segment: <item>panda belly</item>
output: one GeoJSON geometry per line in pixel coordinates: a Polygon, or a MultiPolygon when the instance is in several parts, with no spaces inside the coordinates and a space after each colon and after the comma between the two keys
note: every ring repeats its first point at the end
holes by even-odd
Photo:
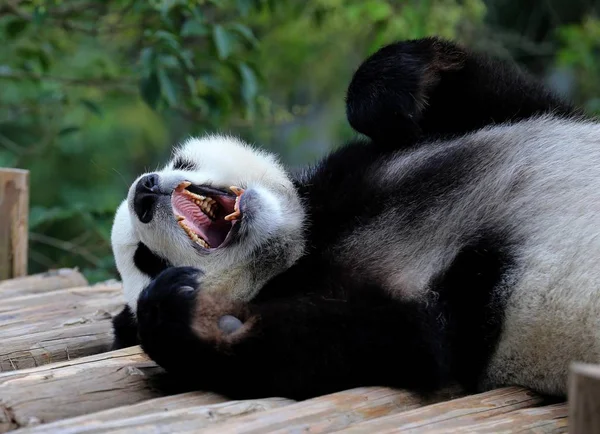
{"type": "Polygon", "coordinates": [[[511,291],[505,306],[502,332],[483,379],[483,389],[507,385],[522,385],[550,395],[564,395],[567,391],[569,367],[572,362],[600,363],[600,272],[597,265],[600,254],[600,242],[597,229],[600,224],[594,216],[589,219],[581,218],[572,222],[568,228],[548,228],[546,243],[533,242],[521,252],[521,273],[511,291]],[[556,238],[550,236],[551,230],[556,238]]]}

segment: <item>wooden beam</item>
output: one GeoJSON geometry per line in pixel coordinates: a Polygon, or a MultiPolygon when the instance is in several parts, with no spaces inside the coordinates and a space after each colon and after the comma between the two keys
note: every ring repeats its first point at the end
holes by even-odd
{"type": "Polygon", "coordinates": [[[160,397],[160,392],[155,389],[148,378],[163,371],[154,363],[149,360],[138,346],[126,349],[30,369],[0,374],[0,432],[87,414],[121,406],[134,404],[148,399],[160,397]]]}
{"type": "Polygon", "coordinates": [[[72,288],[0,300],[0,335],[3,339],[0,343],[0,372],[28,368],[89,355],[109,350],[112,339],[112,317],[122,309],[124,302],[120,283],[88,287],[72,288]]]}
{"type": "Polygon", "coordinates": [[[600,365],[594,365],[588,364],[576,363],[571,366],[569,384],[569,433],[578,434],[600,432],[600,365]]]}
{"type": "Polygon", "coordinates": [[[118,432],[126,433],[131,432],[156,432],[156,427],[160,427],[160,432],[195,432],[206,427],[219,424],[241,416],[263,412],[267,410],[280,408],[295,402],[281,398],[273,398],[238,401],[226,401],[225,397],[208,393],[198,393],[194,392],[149,400],[138,404],[122,407],[42,425],[23,431],[28,434],[44,433],[71,434],[118,432]]]}
{"type": "Polygon", "coordinates": [[[74,325],[60,329],[56,329],[3,339],[0,345],[0,372],[5,372],[31,368],[57,362],[66,361],[109,351],[113,341],[112,324],[110,318],[101,318],[88,323],[74,325]]]}
{"type": "MultiPolygon", "coordinates": [[[[466,424],[456,428],[452,429],[452,432],[469,433],[515,433],[519,432],[542,433],[566,433],[568,427],[567,420],[568,410],[566,402],[542,407],[524,409],[485,419],[482,421],[471,424],[466,424]]],[[[436,430],[427,430],[427,434],[443,434],[449,432],[449,429],[441,428],[436,430]]]]}
{"type": "MultiPolygon", "coordinates": [[[[327,433],[343,429],[353,424],[372,420],[389,415],[396,415],[408,410],[421,406],[425,403],[415,395],[406,391],[380,387],[364,387],[319,397],[287,406],[283,408],[237,418],[223,424],[204,428],[202,433],[229,434],[246,434],[304,432],[309,432],[313,434],[327,433]]],[[[439,399],[447,398],[441,395],[439,399]]]]}
{"type": "Polygon", "coordinates": [[[35,294],[61,289],[86,286],[89,284],[86,279],[81,273],[75,269],[63,268],[64,269],[53,270],[43,273],[0,281],[0,301],[7,298],[35,294]]]}
{"type": "Polygon", "coordinates": [[[96,318],[103,317],[116,311],[123,307],[124,301],[120,284],[109,284],[95,286],[74,288],[52,291],[41,294],[10,298],[0,302],[0,336],[5,338],[39,332],[56,328],[61,328],[91,322],[96,318]]]}
{"type": "Polygon", "coordinates": [[[17,169],[0,168],[0,280],[27,275],[28,235],[29,178],[29,171],[17,169]]]}
{"type": "Polygon", "coordinates": [[[544,401],[541,397],[525,389],[514,387],[508,387],[435,404],[412,410],[394,415],[383,417],[370,421],[356,424],[345,430],[340,431],[346,434],[352,433],[359,434],[376,433],[380,434],[393,432],[418,431],[429,432],[435,430],[440,430],[444,432],[450,432],[463,425],[476,423],[490,417],[508,413],[512,411],[537,405],[544,401]]]}

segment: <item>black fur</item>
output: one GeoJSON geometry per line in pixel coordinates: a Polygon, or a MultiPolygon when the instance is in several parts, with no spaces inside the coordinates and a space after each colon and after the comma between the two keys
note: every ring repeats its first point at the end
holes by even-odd
{"type": "Polygon", "coordinates": [[[347,93],[347,117],[353,128],[371,138],[396,149],[413,144],[417,137],[459,135],[491,124],[522,120],[538,114],[553,112],[559,115],[572,115],[581,114],[573,107],[553,94],[535,79],[520,71],[514,66],[479,53],[473,53],[455,44],[435,38],[426,38],[418,40],[391,44],[376,52],[359,67],[352,80],[347,93]]]}
{"type": "Polygon", "coordinates": [[[180,157],[174,161],[173,165],[173,169],[176,170],[185,170],[192,171],[196,169],[196,167],[194,163],[188,160],[187,160],[180,157]]]}
{"type": "MultiPolygon", "coordinates": [[[[499,229],[480,228],[463,242],[453,261],[430,282],[428,299],[418,302],[392,297],[380,283],[370,280],[369,269],[379,264],[360,262],[360,266],[342,263],[332,246],[357,228],[368,223],[386,207],[404,211],[397,216],[403,226],[416,228],[428,217],[428,205],[452,194],[453,190],[470,181],[472,163],[485,158],[485,148],[480,146],[477,151],[449,150],[411,169],[411,175],[390,184],[390,191],[372,189],[371,169],[384,163],[389,152],[408,152],[433,138],[459,136],[488,124],[527,118],[547,111],[572,116],[576,112],[534,81],[509,67],[442,40],[428,39],[395,44],[379,51],[359,68],[349,88],[347,106],[349,122],[373,141],[356,141],[332,153],[295,182],[310,218],[306,229],[307,252],[292,268],[272,279],[251,303],[242,306],[202,291],[202,285],[193,292],[180,287],[197,286],[196,269],[172,268],[162,272],[141,294],[138,309],[141,344],[147,353],[168,371],[198,386],[235,397],[284,396],[300,399],[362,385],[385,385],[409,388],[425,394],[456,381],[466,389],[474,389],[496,345],[502,327],[504,306],[508,292],[503,290],[506,271],[514,267],[512,240],[499,229]],[[225,314],[239,318],[243,325],[234,332],[219,330],[218,323],[225,314]]],[[[390,245],[380,244],[383,251],[390,245]]]]}
{"type": "Polygon", "coordinates": [[[133,313],[130,307],[126,305],[121,312],[112,319],[114,338],[112,348],[112,350],[115,350],[133,346],[139,344],[137,322],[133,313]]]}
{"type": "Polygon", "coordinates": [[[172,265],[165,259],[158,256],[149,249],[144,243],[140,242],[134,254],[134,264],[141,272],[153,278],[157,277],[164,270],[172,265]]]}
{"type": "MultiPolygon", "coordinates": [[[[114,340],[112,348],[117,349],[133,346],[139,344],[139,340],[137,334],[137,323],[136,318],[129,306],[125,306],[123,310],[112,319],[113,325],[114,340]]],[[[140,271],[152,278],[156,277],[163,271],[171,266],[169,262],[153,253],[146,245],[140,242],[134,254],[134,264],[140,271]]]]}

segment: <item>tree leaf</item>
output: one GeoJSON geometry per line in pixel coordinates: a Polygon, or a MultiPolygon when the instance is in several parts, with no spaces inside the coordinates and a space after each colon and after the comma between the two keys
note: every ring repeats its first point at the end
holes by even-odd
{"type": "Polygon", "coordinates": [[[174,51],[178,51],[181,47],[176,35],[166,31],[162,30],[157,30],[154,35],[158,40],[162,41],[174,51]]]}
{"type": "Polygon", "coordinates": [[[84,98],[80,99],[80,103],[85,107],[91,112],[101,118],[103,117],[103,113],[102,110],[99,105],[92,101],[88,99],[82,99],[84,98]]]}
{"type": "Polygon", "coordinates": [[[186,21],[182,27],[181,32],[181,37],[200,36],[205,36],[210,32],[205,24],[194,18],[191,18],[186,21]]]}
{"type": "Polygon", "coordinates": [[[28,20],[17,18],[10,21],[6,26],[6,33],[9,39],[14,39],[18,37],[26,28],[28,24],[28,20]]]}
{"type": "Polygon", "coordinates": [[[64,136],[80,131],[81,128],[76,126],[69,126],[71,127],[66,127],[61,129],[58,134],[58,136],[64,137],[64,136]]]}
{"type": "Polygon", "coordinates": [[[244,99],[247,103],[253,101],[256,96],[258,92],[258,81],[254,70],[244,63],[240,63],[239,67],[240,75],[242,80],[241,87],[241,92],[244,99]]]}
{"type": "Polygon", "coordinates": [[[160,83],[156,73],[152,72],[148,77],[143,78],[140,82],[140,93],[143,99],[151,108],[155,108],[161,94],[161,83],[160,83]]]}
{"type": "Polygon", "coordinates": [[[240,12],[240,14],[244,17],[248,16],[250,10],[254,5],[254,0],[236,0],[236,4],[237,8],[240,12]]]}
{"type": "Polygon", "coordinates": [[[175,89],[172,82],[164,69],[158,69],[158,79],[160,83],[161,91],[162,94],[166,99],[171,106],[175,106],[177,102],[177,97],[175,89]]]}
{"type": "Polygon", "coordinates": [[[234,23],[231,27],[234,31],[241,35],[247,42],[249,42],[252,47],[256,47],[259,43],[258,39],[255,36],[253,32],[249,27],[239,23],[234,23]]]}
{"type": "Polygon", "coordinates": [[[141,50],[140,57],[140,63],[142,70],[142,75],[149,75],[154,68],[155,58],[155,50],[151,47],[146,47],[141,50]]]}
{"type": "Polygon", "coordinates": [[[219,59],[224,60],[228,57],[231,51],[231,37],[227,31],[221,25],[217,24],[213,26],[213,39],[214,43],[219,59]]]}

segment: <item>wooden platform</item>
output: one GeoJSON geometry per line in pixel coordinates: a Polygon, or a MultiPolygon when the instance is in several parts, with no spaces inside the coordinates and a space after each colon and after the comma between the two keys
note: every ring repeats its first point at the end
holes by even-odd
{"type": "Polygon", "coordinates": [[[271,433],[307,432],[318,433],[457,432],[481,433],[486,432],[567,432],[567,410],[566,403],[549,405],[541,397],[521,388],[505,388],[482,394],[463,397],[447,396],[435,402],[422,402],[408,392],[378,387],[354,389],[301,402],[278,398],[242,401],[230,401],[225,397],[210,393],[196,392],[162,397],[153,386],[153,381],[165,375],[138,347],[107,353],[112,338],[110,320],[123,306],[119,282],[89,286],[78,271],[65,269],[41,275],[0,281],[0,432],[15,430],[20,433],[160,432],[271,433]]]}

